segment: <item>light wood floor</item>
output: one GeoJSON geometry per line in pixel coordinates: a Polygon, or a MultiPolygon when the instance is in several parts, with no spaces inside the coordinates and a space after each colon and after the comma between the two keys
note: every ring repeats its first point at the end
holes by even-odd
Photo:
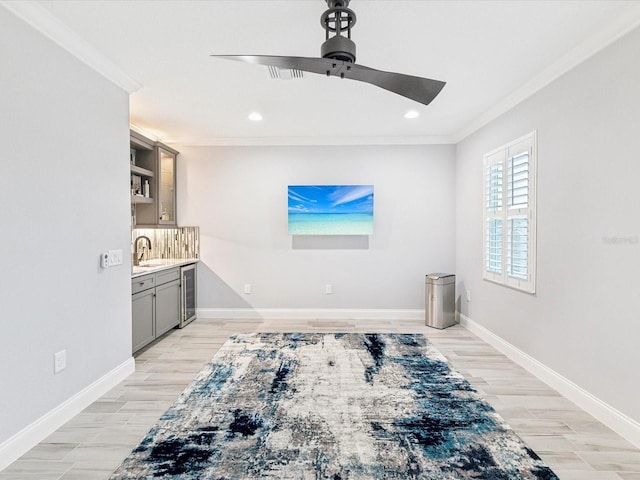
{"type": "Polygon", "coordinates": [[[98,480],[107,478],[215,353],[231,333],[259,331],[425,333],[432,342],[557,474],[563,480],[640,480],[640,451],[465,329],[458,325],[442,331],[426,327],[417,321],[225,321],[200,319],[181,330],[175,330],[139,354],[136,359],[136,372],[7,468],[0,473],[0,480],[36,479],[41,480],[98,480]]]}

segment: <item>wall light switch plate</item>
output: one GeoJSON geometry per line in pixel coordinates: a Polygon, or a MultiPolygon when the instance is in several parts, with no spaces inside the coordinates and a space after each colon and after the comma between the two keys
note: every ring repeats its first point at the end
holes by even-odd
{"type": "Polygon", "coordinates": [[[325,287],[325,294],[332,294],[332,285],[330,284],[326,284],[325,287]]]}
{"type": "Polygon", "coordinates": [[[250,294],[252,293],[252,289],[251,284],[245,284],[244,287],[244,293],[246,294],[250,294]]]}
{"type": "Polygon", "coordinates": [[[108,260],[109,266],[121,265],[123,262],[123,252],[122,248],[117,250],[110,250],[108,253],[108,260]]]}

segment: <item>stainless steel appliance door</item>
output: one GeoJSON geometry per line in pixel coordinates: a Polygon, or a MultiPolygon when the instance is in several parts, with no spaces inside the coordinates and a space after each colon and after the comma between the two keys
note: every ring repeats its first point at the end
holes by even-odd
{"type": "Polygon", "coordinates": [[[196,318],[196,264],[193,264],[181,267],[181,274],[182,294],[180,328],[182,328],[196,318]]]}

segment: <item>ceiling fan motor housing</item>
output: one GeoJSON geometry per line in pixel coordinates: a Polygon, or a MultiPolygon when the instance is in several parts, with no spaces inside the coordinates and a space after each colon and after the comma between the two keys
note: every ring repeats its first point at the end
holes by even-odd
{"type": "Polygon", "coordinates": [[[337,60],[355,63],[356,59],[356,46],[354,42],[347,38],[342,36],[335,36],[330,38],[323,43],[321,47],[321,56],[324,58],[329,58],[337,60]]]}

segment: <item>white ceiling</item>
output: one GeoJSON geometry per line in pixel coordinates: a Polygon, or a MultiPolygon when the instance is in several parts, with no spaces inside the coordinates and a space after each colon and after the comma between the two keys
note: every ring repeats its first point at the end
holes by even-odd
{"type": "Polygon", "coordinates": [[[271,80],[265,67],[212,58],[210,54],[261,54],[319,57],[324,35],[319,19],[326,7],[325,0],[139,1],[78,1],[60,0],[34,2],[34,6],[48,11],[143,87],[131,95],[131,123],[166,142],[180,144],[380,143],[420,143],[458,140],[491,118],[640,23],[640,1],[448,1],[352,0],[350,6],[358,17],[351,36],[357,46],[357,63],[371,67],[447,81],[442,93],[427,107],[364,83],[308,74],[303,79],[271,80]],[[246,115],[257,110],[264,116],[263,122],[249,122],[246,115]],[[402,115],[412,108],[421,113],[418,119],[406,120],[402,115]]]}

